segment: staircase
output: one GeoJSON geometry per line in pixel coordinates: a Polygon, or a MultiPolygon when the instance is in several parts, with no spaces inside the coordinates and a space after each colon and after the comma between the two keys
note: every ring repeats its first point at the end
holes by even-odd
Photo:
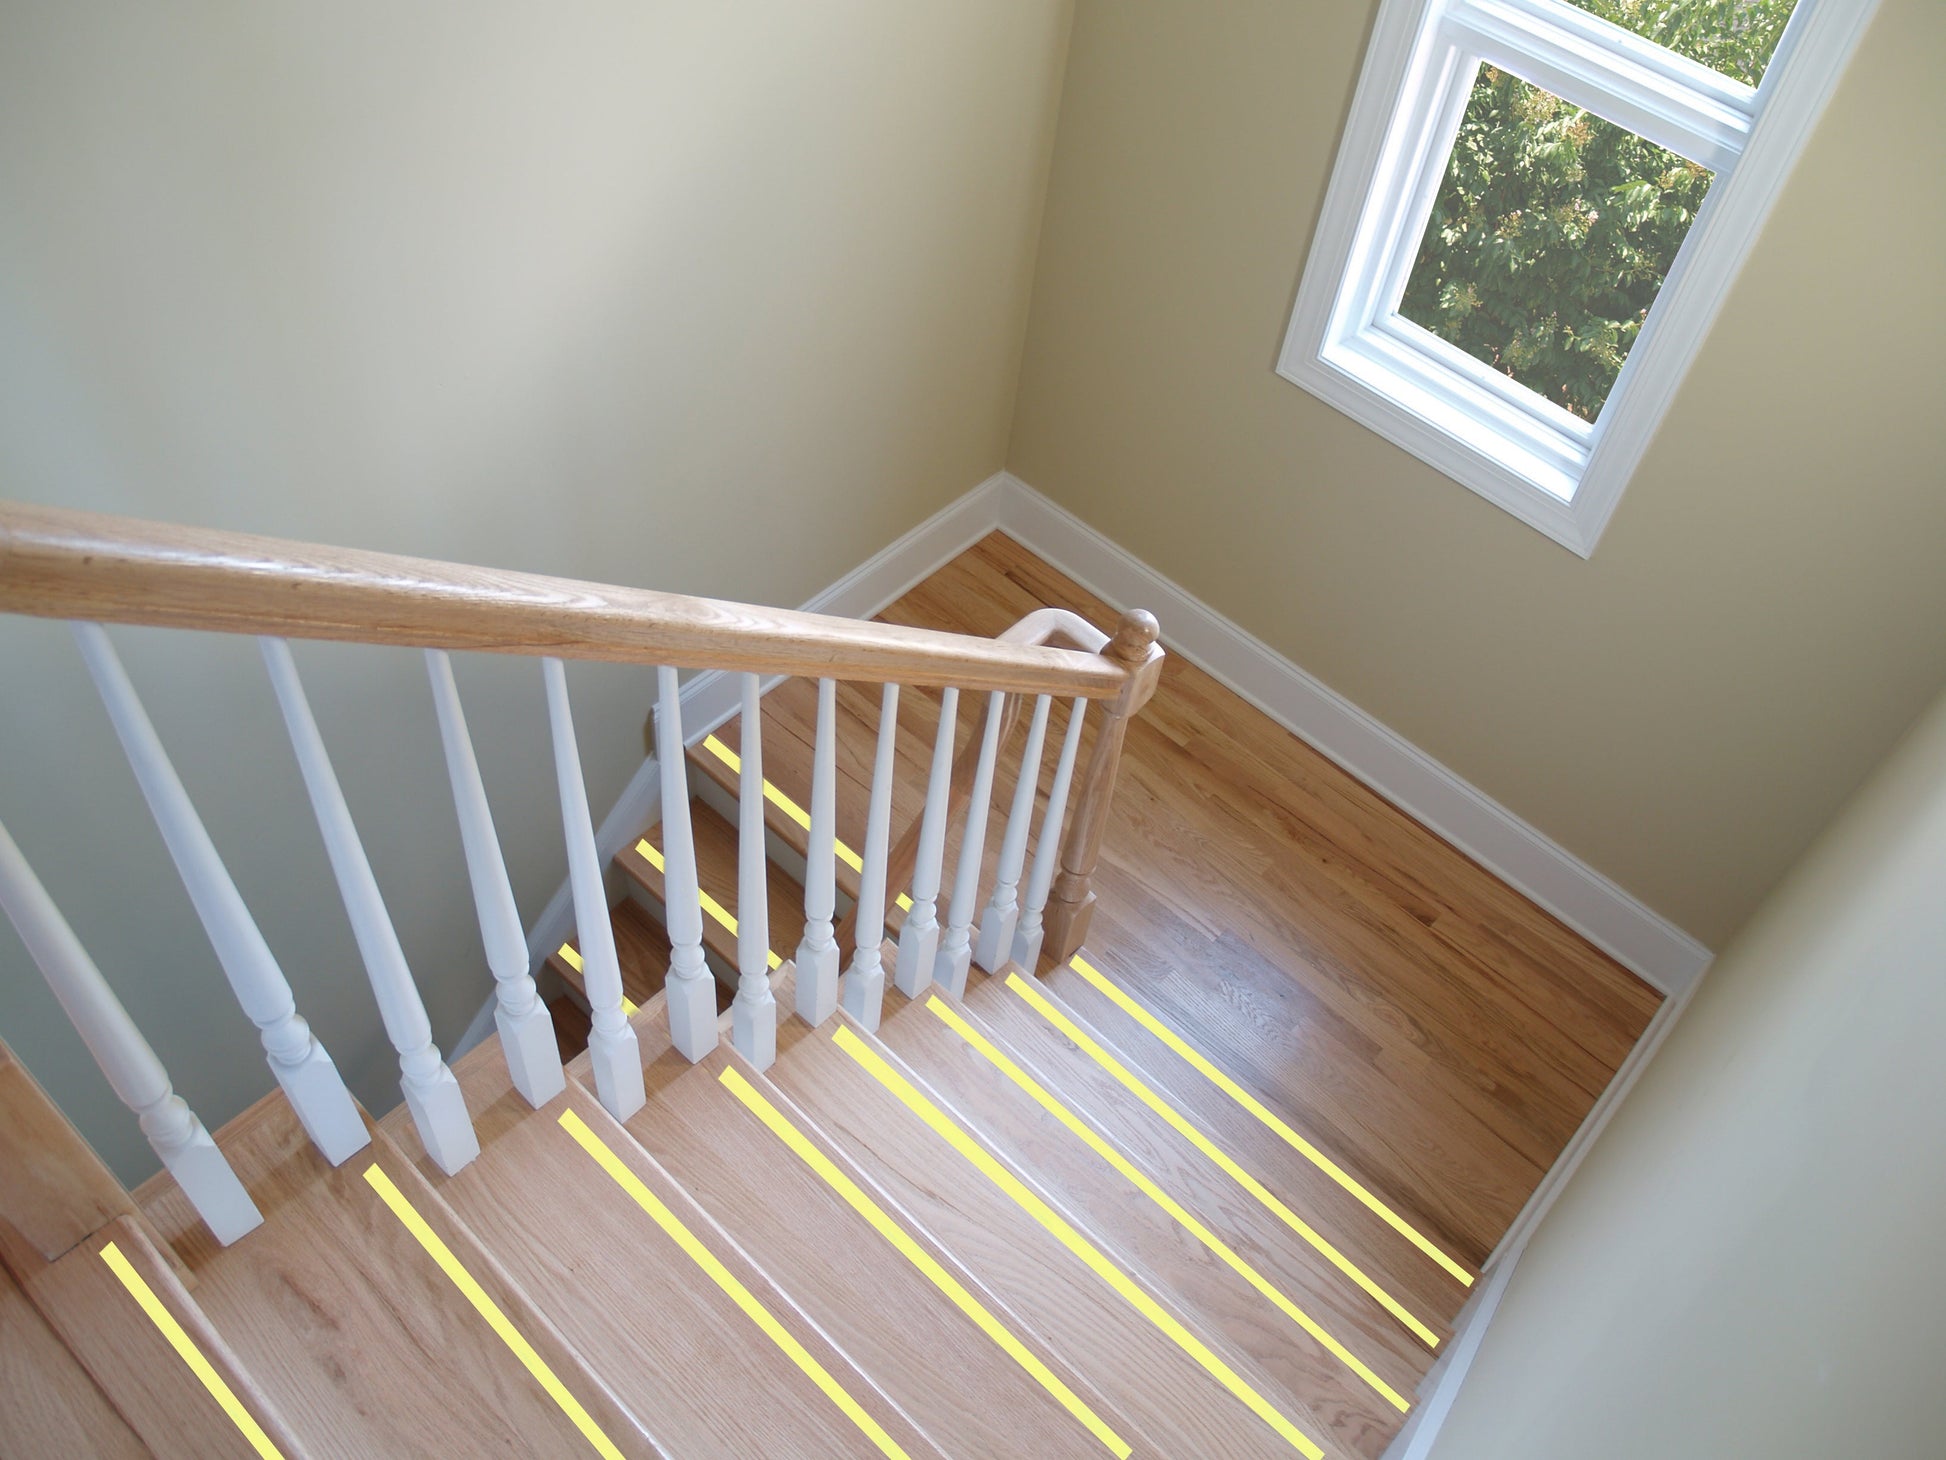
{"type": "Polygon", "coordinates": [[[259,1027],[279,1087],[210,1139],[186,1107],[10,840],[0,831],[0,895],[45,974],[170,1169],[127,1194],[0,1045],[0,1455],[1379,1456],[1398,1429],[1475,1276],[1447,1239],[1361,1183],[1249,1091],[1255,1083],[1084,944],[1124,730],[1160,680],[1154,621],[1129,614],[1110,636],[1056,608],[1036,609],[996,639],[938,634],[8,506],[0,514],[0,608],[49,616],[411,643],[425,648],[498,1004],[498,1033],[449,1067],[438,1055],[287,653],[265,653],[400,1068],[406,1101],[376,1123],[353,1103],[303,1024],[100,630],[80,630],[81,646],[238,997],[259,1027]],[[545,959],[568,991],[553,1021],[540,1003],[444,652],[462,647],[543,656],[578,933],[545,959]],[[603,867],[584,798],[564,681],[553,653],[657,664],[658,813],[603,867]],[[742,713],[702,735],[685,733],[673,663],[743,675],[742,713]]]}

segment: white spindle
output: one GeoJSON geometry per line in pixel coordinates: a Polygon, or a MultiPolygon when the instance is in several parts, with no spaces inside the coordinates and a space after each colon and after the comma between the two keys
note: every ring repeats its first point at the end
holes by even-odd
{"type": "Polygon", "coordinates": [[[402,1092],[428,1155],[450,1175],[478,1155],[479,1147],[458,1083],[433,1043],[430,1023],[303,690],[287,642],[265,636],[259,642],[367,974],[388,1036],[400,1056],[402,1092]]]}
{"type": "Polygon", "coordinates": [[[796,1010],[803,1019],[814,1027],[830,1017],[837,1007],[840,954],[834,935],[835,891],[835,680],[819,680],[805,890],[805,929],[795,959],[796,1010]]]}
{"type": "Polygon", "coordinates": [[[1022,874],[1035,794],[1038,786],[1045,732],[1051,706],[1051,695],[1040,695],[1037,699],[1004,832],[993,891],[982,919],[974,960],[989,973],[996,972],[1010,957],[1019,916],[1018,884],[1022,874]]]}
{"type": "Polygon", "coordinates": [[[941,881],[944,843],[950,810],[952,765],[958,713],[958,689],[950,686],[943,689],[939,723],[934,745],[911,891],[912,904],[901,926],[895,976],[896,987],[909,997],[916,997],[931,980],[939,941],[937,901],[941,881]]]}
{"type": "Polygon", "coordinates": [[[1031,974],[1036,971],[1044,936],[1043,915],[1058,860],[1065,812],[1079,746],[1087,700],[1075,699],[1046,808],[1020,920],[1013,939],[1012,959],[1031,974]]]}
{"type": "Polygon", "coordinates": [[[590,1006],[591,1026],[588,1045],[599,1101],[618,1120],[626,1120],[645,1104],[646,1096],[638,1040],[622,1008],[623,990],[606,891],[587,799],[562,662],[552,657],[543,659],[543,672],[577,932],[582,962],[583,990],[590,1006]]]}
{"type": "Polygon", "coordinates": [[[565,1078],[549,1013],[540,1001],[529,968],[526,941],[448,655],[429,648],[426,657],[439,728],[488,965],[496,984],[495,1023],[513,1084],[530,1106],[541,1106],[565,1089],[565,1078]]]}
{"type": "Polygon", "coordinates": [[[855,911],[856,941],[853,960],[845,976],[842,1000],[845,1011],[870,1030],[876,1030],[880,1021],[884,983],[882,961],[892,780],[894,773],[899,686],[888,682],[884,688],[869,807],[860,891],[855,911]]]}
{"type": "Polygon", "coordinates": [[[732,1011],[733,1047],[758,1070],[767,1069],[776,1059],[777,1013],[769,976],[769,943],[763,773],[760,714],[761,685],[757,674],[743,675],[740,752],[737,938],[739,980],[732,1011]]]}
{"type": "Polygon", "coordinates": [[[717,1046],[718,1036],[714,987],[702,947],[702,912],[691,826],[689,791],[677,670],[664,666],[658,670],[657,755],[661,777],[665,922],[672,943],[671,962],[665,982],[665,1000],[674,1047],[692,1061],[700,1061],[717,1046]]]}
{"type": "Polygon", "coordinates": [[[934,969],[934,980],[955,999],[964,996],[971,959],[971,924],[975,912],[994,773],[1006,696],[1001,690],[990,695],[980,755],[969,803],[946,925],[942,935],[934,969]]]}
{"type": "Polygon", "coordinates": [[[219,1242],[228,1245],[262,1223],[261,1213],[196,1115],[173,1090],[166,1071],[60,913],[4,827],[0,825],[0,903],[60,1003],[119,1098],[136,1116],[149,1143],[219,1242]]]}
{"type": "Polygon", "coordinates": [[[291,988],[233,882],[164,749],[104,629],[96,623],[74,623],[72,630],[140,787],[239,1005],[260,1031],[267,1062],[312,1142],[335,1165],[369,1145],[368,1129],[332,1060],[297,1012],[291,988]]]}

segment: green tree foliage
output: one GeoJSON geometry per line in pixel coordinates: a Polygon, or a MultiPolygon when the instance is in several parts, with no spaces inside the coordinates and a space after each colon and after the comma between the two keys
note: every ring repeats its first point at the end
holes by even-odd
{"type": "MultiPolygon", "coordinates": [[[[1409,319],[1587,420],[1600,410],[1712,181],[1712,173],[1494,67],[1481,68],[1399,311],[1409,319]]],[[[1573,0],[1577,5],[1754,86],[1773,51],[1796,0],[1573,0]]]]}

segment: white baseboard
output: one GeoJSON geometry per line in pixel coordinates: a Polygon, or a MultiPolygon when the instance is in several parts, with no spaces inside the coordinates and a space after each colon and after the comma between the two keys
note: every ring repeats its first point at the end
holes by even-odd
{"type": "Polygon", "coordinates": [[[1675,995],[1690,987],[1712,958],[1710,951],[1613,882],[1269,646],[1020,480],[1006,474],[980,488],[999,508],[998,527],[1114,606],[1149,608],[1161,620],[1162,640],[1666,994],[1675,995]]]}

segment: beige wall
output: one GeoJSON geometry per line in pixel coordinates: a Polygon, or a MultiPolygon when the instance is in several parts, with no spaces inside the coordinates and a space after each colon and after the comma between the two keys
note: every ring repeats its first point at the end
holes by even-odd
{"type": "Polygon", "coordinates": [[[1946,700],[1944,696],[1729,948],[1529,1246],[1432,1455],[1439,1460],[1721,1460],[1725,1457],[1938,1456],[1946,1429],[1946,1393],[1936,1373],[1946,1338],[1946,1121],[1946,1064],[1938,1057],[1946,1003],[1946,700]]]}
{"type": "MultiPolygon", "coordinates": [[[[775,603],[797,603],[1003,464],[1068,22],[1064,0],[922,6],[873,0],[748,4],[17,5],[0,20],[0,493],[9,496],[775,603]]],[[[212,1126],[269,1086],[249,1028],[230,1000],[61,628],[0,621],[0,813],[212,1126]]],[[[239,639],[118,633],[161,730],[315,1022],[368,1102],[395,1103],[395,1075],[253,647],[239,639]]],[[[443,1041],[461,1031],[487,991],[420,661],[413,654],[300,646],[298,658],[443,1041]]],[[[564,873],[536,668],[475,657],[459,670],[524,910],[531,917],[564,873]]],[[[0,934],[0,1030],[127,1174],[152,1164],[8,931],[0,934]]],[[[572,670],[590,799],[604,809],[639,760],[646,675],[572,670]]]]}
{"type": "Polygon", "coordinates": [[[1331,0],[1084,0],[1078,5],[1009,465],[1701,938],[1719,947],[1946,679],[1946,426],[1937,401],[1946,317],[1946,150],[1937,116],[1937,66],[1946,52],[1946,8],[1931,0],[1887,0],[1592,561],[1583,561],[1272,373],[1375,6],[1331,0]]]}

